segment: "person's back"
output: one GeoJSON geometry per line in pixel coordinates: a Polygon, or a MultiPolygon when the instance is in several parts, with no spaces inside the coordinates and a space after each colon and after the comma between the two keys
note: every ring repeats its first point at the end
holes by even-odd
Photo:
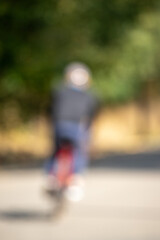
{"type": "Polygon", "coordinates": [[[62,86],[55,94],[54,98],[53,111],[52,109],[54,119],[56,123],[58,123],[64,121],[71,122],[79,124],[83,124],[84,126],[89,127],[90,124],[94,115],[96,108],[96,101],[93,95],[87,91],[82,90],[76,88],[72,86],[62,86]]]}

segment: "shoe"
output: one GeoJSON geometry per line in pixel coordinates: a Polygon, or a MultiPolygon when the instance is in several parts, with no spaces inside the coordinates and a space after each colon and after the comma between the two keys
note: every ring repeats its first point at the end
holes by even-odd
{"type": "Polygon", "coordinates": [[[68,200],[73,202],[77,202],[83,199],[84,195],[84,189],[82,187],[74,185],[69,186],[66,190],[65,195],[68,200]]]}
{"type": "Polygon", "coordinates": [[[85,186],[84,181],[83,176],[82,176],[78,174],[75,174],[71,176],[68,183],[68,188],[67,186],[66,192],[65,194],[67,199],[74,202],[77,202],[83,199],[84,195],[84,184],[85,186]]]}
{"type": "Polygon", "coordinates": [[[57,190],[59,186],[58,187],[58,183],[56,177],[53,175],[49,175],[47,179],[47,181],[44,187],[45,192],[50,193],[57,190]]]}

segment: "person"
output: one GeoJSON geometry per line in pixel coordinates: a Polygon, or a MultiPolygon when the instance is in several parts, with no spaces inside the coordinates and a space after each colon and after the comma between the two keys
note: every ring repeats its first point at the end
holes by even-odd
{"type": "Polygon", "coordinates": [[[91,125],[96,113],[98,104],[96,98],[89,90],[91,83],[91,72],[85,64],[81,63],[70,63],[66,68],[64,74],[64,82],[57,90],[53,92],[52,103],[52,110],[51,108],[52,116],[52,124],[54,128],[54,138],[55,148],[53,156],[55,156],[50,160],[50,164],[48,166],[48,172],[53,171],[56,166],[56,154],[59,149],[59,144],[62,139],[67,139],[71,140],[74,146],[74,154],[73,173],[74,179],[80,179],[83,174],[87,168],[89,159],[88,152],[89,138],[91,125]]]}

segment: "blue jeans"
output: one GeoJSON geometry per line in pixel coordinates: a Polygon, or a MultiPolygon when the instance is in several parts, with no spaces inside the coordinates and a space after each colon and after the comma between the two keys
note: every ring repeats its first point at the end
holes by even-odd
{"type": "Polygon", "coordinates": [[[78,173],[82,174],[84,172],[88,165],[88,156],[87,149],[88,143],[89,131],[82,125],[71,122],[63,121],[64,122],[60,122],[55,125],[55,151],[52,158],[49,160],[47,168],[49,172],[50,168],[56,166],[56,154],[59,148],[59,146],[60,140],[66,138],[73,142],[74,147],[73,154],[73,160],[74,158],[73,167],[73,173],[78,173]]]}

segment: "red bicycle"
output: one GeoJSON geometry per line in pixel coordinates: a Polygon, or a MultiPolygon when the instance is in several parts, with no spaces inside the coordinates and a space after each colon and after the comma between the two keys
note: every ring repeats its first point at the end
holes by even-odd
{"type": "Polygon", "coordinates": [[[60,214],[66,205],[66,204],[68,200],[75,201],[79,201],[82,197],[83,194],[82,189],[79,188],[79,183],[80,181],[75,181],[74,170],[74,145],[71,141],[67,139],[66,139],[61,140],[61,141],[59,149],[56,154],[55,158],[56,160],[52,169],[51,170],[49,175],[51,183],[51,188],[47,190],[47,195],[48,195],[50,200],[51,200],[52,209],[50,212],[51,217],[52,216],[56,216],[60,214]]]}

